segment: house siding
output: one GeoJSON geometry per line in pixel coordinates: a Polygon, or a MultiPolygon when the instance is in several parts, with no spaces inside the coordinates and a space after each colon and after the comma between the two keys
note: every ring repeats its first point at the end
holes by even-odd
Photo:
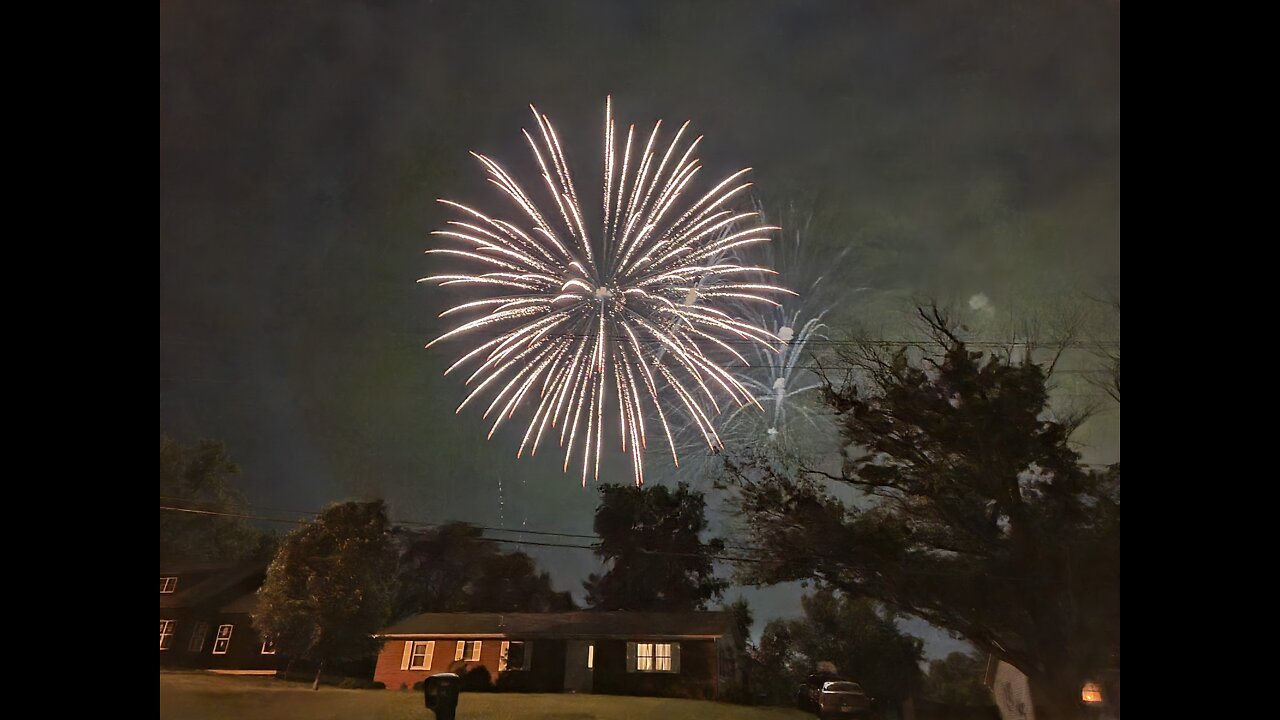
{"type": "Polygon", "coordinates": [[[169,649],[160,651],[160,666],[243,671],[275,671],[284,664],[280,654],[265,655],[261,652],[263,639],[252,623],[251,611],[256,605],[256,592],[265,577],[265,565],[252,561],[233,565],[223,565],[218,568],[178,569],[163,568],[160,576],[176,576],[178,580],[175,593],[161,593],[160,619],[175,620],[173,638],[169,649]],[[233,625],[226,653],[212,654],[219,625],[233,625]],[[190,651],[191,636],[201,621],[206,624],[203,646],[197,651],[190,651]]]}
{"type": "Polygon", "coordinates": [[[244,613],[227,613],[209,614],[187,609],[161,609],[159,618],[175,620],[174,633],[170,649],[159,651],[161,667],[180,667],[222,670],[276,670],[279,665],[279,655],[265,655],[261,653],[263,639],[252,625],[251,615],[244,613]],[[216,654],[212,653],[218,627],[227,624],[234,625],[226,654],[216,654]],[[192,634],[201,620],[207,624],[204,644],[198,652],[189,651],[192,634]]]}
{"type": "MultiPolygon", "coordinates": [[[[410,639],[391,639],[386,641],[378,657],[374,679],[384,683],[387,689],[408,689],[437,673],[452,672],[464,677],[464,685],[474,691],[490,688],[507,692],[563,692],[567,641],[553,638],[527,640],[533,647],[531,667],[528,671],[497,671],[503,638],[476,638],[483,641],[479,663],[454,661],[457,638],[422,637],[410,639]],[[430,669],[401,670],[406,642],[425,642],[432,640],[436,643],[430,669]],[[480,680],[487,676],[488,685],[480,680]]],[[[627,672],[626,640],[594,640],[593,693],[712,699],[717,697],[719,666],[715,640],[687,640],[657,637],[656,642],[679,642],[681,649],[681,668],[679,673],[627,672]]],[[[636,638],[642,642],[656,639],[636,638]]]]}
{"type": "Polygon", "coordinates": [[[619,640],[604,640],[595,642],[595,669],[593,683],[593,692],[602,694],[633,695],[709,699],[717,698],[718,655],[715,641],[659,638],[637,638],[641,642],[679,642],[681,658],[680,673],[642,672],[627,672],[627,642],[619,640]]]}
{"type": "MultiPolygon", "coordinates": [[[[524,672],[502,673],[498,672],[502,638],[468,638],[462,639],[482,642],[479,661],[455,661],[456,649],[459,638],[420,637],[407,640],[396,639],[386,641],[378,657],[375,669],[374,680],[384,683],[388,689],[411,688],[417,683],[434,674],[451,672],[468,679],[465,685],[477,689],[486,684],[491,686],[500,675],[525,674],[524,672]],[[436,642],[429,669],[401,669],[406,644],[410,642],[429,642],[436,642]]],[[[533,663],[537,665],[539,648],[534,648],[533,663]]]]}

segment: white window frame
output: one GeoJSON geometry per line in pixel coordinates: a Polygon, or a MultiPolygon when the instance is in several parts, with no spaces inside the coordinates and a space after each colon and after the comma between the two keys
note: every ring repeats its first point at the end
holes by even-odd
{"type": "Polygon", "coordinates": [[[174,636],[175,620],[162,618],[160,621],[160,651],[166,651],[172,648],[172,641],[174,636]]]}
{"type": "Polygon", "coordinates": [[[455,651],[455,661],[472,662],[478,662],[480,659],[482,645],[483,641],[479,640],[472,641],[458,640],[455,651]],[[469,643],[473,652],[468,656],[466,650],[469,643]]]}
{"type": "Polygon", "coordinates": [[[420,642],[422,641],[411,642],[410,656],[407,669],[412,670],[430,670],[433,659],[435,641],[420,642]],[[421,658],[422,664],[415,665],[415,659],[421,658]]]}
{"type": "Polygon", "coordinates": [[[234,624],[221,624],[218,628],[212,650],[212,654],[217,655],[224,655],[228,652],[230,640],[232,636],[234,628],[234,624]],[[224,628],[228,629],[224,638],[222,632],[224,628]],[[221,650],[218,649],[221,644],[221,650]]]}
{"type": "Polygon", "coordinates": [[[261,655],[275,655],[277,652],[276,648],[273,642],[268,639],[264,639],[262,644],[261,651],[261,655]]]}
{"type": "Polygon", "coordinates": [[[672,659],[672,643],[653,643],[653,668],[652,672],[664,672],[668,673],[673,672],[672,659]],[[665,648],[665,656],[660,652],[659,648],[665,648]]]}
{"type": "Polygon", "coordinates": [[[178,579],[178,576],[160,576],[160,594],[171,594],[175,592],[178,579]]]}
{"type": "Polygon", "coordinates": [[[636,643],[636,672],[653,672],[654,643],[636,643]]]}
{"type": "Polygon", "coordinates": [[[629,643],[628,669],[632,672],[676,674],[680,672],[678,663],[679,643],[671,642],[651,642],[643,642],[629,643]],[[634,656],[630,648],[633,644],[634,656]]]}
{"type": "Polygon", "coordinates": [[[189,640],[188,647],[188,652],[201,652],[206,641],[209,626],[207,622],[203,621],[197,621],[194,626],[189,640]]]}
{"type": "Polygon", "coordinates": [[[532,642],[523,640],[516,640],[514,641],[502,641],[500,651],[498,668],[499,672],[512,671],[528,671],[531,667],[531,662],[532,642]],[[511,644],[518,644],[522,646],[522,664],[518,667],[510,667],[508,663],[509,653],[511,644]]]}

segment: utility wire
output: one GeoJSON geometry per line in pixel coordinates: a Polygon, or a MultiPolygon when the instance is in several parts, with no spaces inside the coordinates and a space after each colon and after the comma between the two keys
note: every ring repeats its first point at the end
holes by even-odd
{"type": "MultiPolygon", "coordinates": [[[[648,555],[674,557],[685,557],[701,559],[709,559],[735,563],[764,563],[766,559],[721,555],[706,555],[698,553],[684,553],[650,550],[638,547],[637,552],[648,555]]],[[[160,505],[161,510],[184,512],[215,516],[254,519],[295,524],[306,524],[307,521],[287,519],[261,518],[245,514],[198,510],[160,505]]],[[[596,551],[598,547],[581,545],[489,538],[466,538],[471,541],[527,545],[596,551]]],[[[939,577],[949,577],[953,574],[937,572],[898,571],[905,575],[939,577]]],[[[987,578],[1010,580],[1018,580],[1007,576],[986,575],[987,578]]]]}
{"type": "MultiPolygon", "coordinates": [[[[202,515],[226,517],[304,525],[310,521],[282,518],[276,518],[239,513],[233,513],[159,505],[160,510],[190,513],[202,515]]],[[[582,545],[563,543],[551,543],[511,539],[478,537],[467,539],[475,541],[546,547],[555,547],[596,551],[599,546],[593,545],[582,545]]],[[[762,562],[760,559],[718,555],[707,555],[696,553],[683,553],[638,549],[642,554],[678,557],[707,558],[731,562],[762,562]]],[[[441,524],[409,521],[398,521],[392,520],[393,524],[403,525],[408,524],[437,526],[441,524]]],[[[534,531],[506,530],[499,531],[515,533],[534,531]]],[[[539,532],[544,535],[569,535],[559,533],[539,532]]],[[[588,537],[580,535],[571,535],[573,537],[588,537]]],[[[736,548],[746,550],[753,550],[753,548],[736,548]]],[[[308,513],[317,515],[320,513],[308,513]]]]}

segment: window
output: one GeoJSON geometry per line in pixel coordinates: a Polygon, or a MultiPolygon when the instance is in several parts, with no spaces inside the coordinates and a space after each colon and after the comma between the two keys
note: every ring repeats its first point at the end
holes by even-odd
{"type": "Polygon", "coordinates": [[[160,593],[163,594],[173,593],[175,591],[178,578],[175,576],[162,576],[160,579],[160,593]]]}
{"type": "Polygon", "coordinates": [[[174,631],[174,627],[175,621],[170,619],[160,619],[160,650],[167,650],[171,648],[174,631]]]}
{"type": "Polygon", "coordinates": [[[482,641],[458,641],[456,646],[455,657],[455,661],[479,661],[482,643],[482,641]]]}
{"type": "Polygon", "coordinates": [[[653,670],[659,672],[670,672],[672,669],[671,659],[672,649],[671,643],[654,644],[653,670]]]}
{"type": "Polygon", "coordinates": [[[501,647],[498,669],[500,671],[520,671],[529,670],[531,666],[531,644],[524,641],[503,641],[501,647]]]}
{"type": "Polygon", "coordinates": [[[261,649],[261,654],[266,655],[272,655],[276,654],[276,648],[274,644],[271,640],[264,640],[261,649]]]}
{"type": "Polygon", "coordinates": [[[191,652],[198,652],[202,651],[207,636],[208,624],[202,620],[195,623],[190,639],[188,649],[191,652]]]}
{"type": "Polygon", "coordinates": [[[653,670],[653,644],[643,643],[637,644],[636,663],[636,670],[641,672],[653,670]]]}
{"type": "Polygon", "coordinates": [[[434,641],[426,642],[413,642],[411,652],[410,658],[407,669],[420,670],[428,670],[430,669],[434,652],[434,641]]]}
{"type": "Polygon", "coordinates": [[[212,651],[213,654],[226,654],[228,650],[229,644],[233,629],[233,625],[227,624],[218,626],[215,642],[212,651]]]}
{"type": "Polygon", "coordinates": [[[593,669],[594,663],[594,643],[588,644],[587,667],[589,669],[593,669]]]}
{"type": "Polygon", "coordinates": [[[628,670],[634,672],[658,672],[679,673],[679,643],[628,643],[628,670]]]}

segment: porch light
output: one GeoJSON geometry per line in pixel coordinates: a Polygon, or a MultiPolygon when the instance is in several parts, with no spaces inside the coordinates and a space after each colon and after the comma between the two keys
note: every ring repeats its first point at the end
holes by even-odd
{"type": "Polygon", "coordinates": [[[1099,684],[1092,682],[1088,682],[1083,685],[1081,692],[1081,701],[1086,704],[1100,704],[1103,700],[1101,690],[1099,684]]]}

